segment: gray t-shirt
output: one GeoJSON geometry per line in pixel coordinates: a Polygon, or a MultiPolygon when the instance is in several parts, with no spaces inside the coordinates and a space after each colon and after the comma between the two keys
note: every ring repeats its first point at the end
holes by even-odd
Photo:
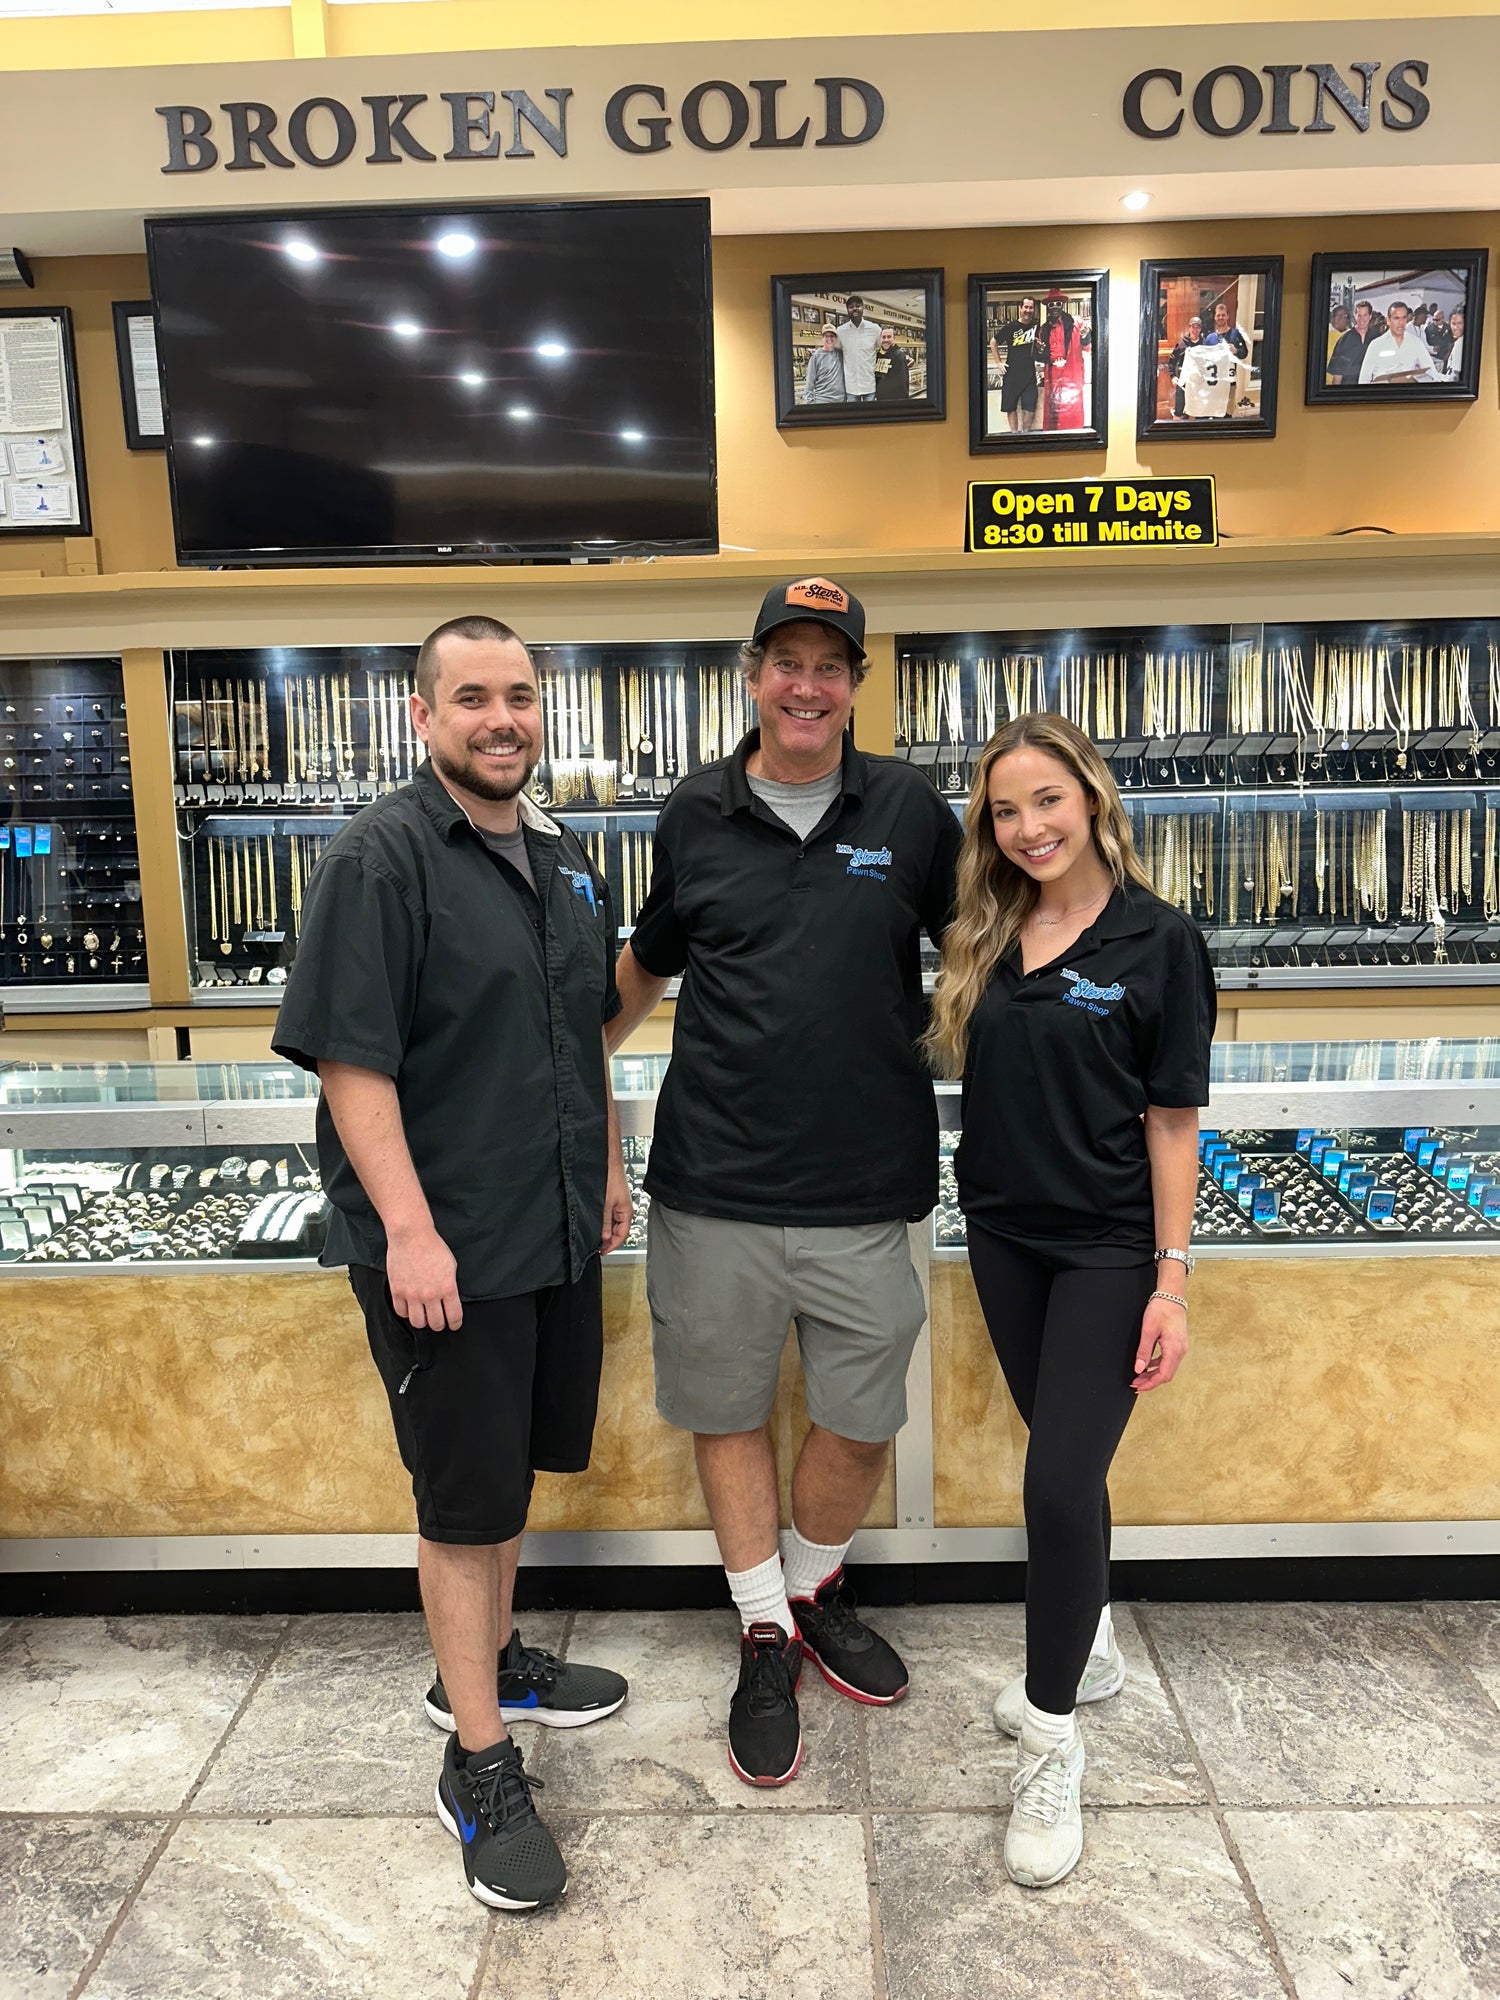
{"type": "Polygon", "coordinates": [[[518,826],[514,832],[502,834],[478,829],[486,846],[516,869],[535,893],[536,885],[526,846],[524,828],[518,826]]]}
{"type": "Polygon", "coordinates": [[[841,792],[843,779],[841,766],[836,768],[824,777],[808,783],[792,784],[782,783],[747,774],[747,781],[753,794],[760,799],[804,841],[810,836],[841,792]]]}

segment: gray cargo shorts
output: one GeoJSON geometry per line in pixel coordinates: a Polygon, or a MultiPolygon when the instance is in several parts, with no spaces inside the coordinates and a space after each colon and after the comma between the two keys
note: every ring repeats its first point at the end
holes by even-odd
{"type": "Polygon", "coordinates": [[[905,1221],[851,1227],[787,1228],[689,1214],[652,1202],[648,1222],[647,1291],[652,1316],[657,1410],[673,1426],[705,1435],[756,1430],[771,1416],[788,1328],[795,1322],[811,1420],[835,1435],[876,1444],[893,1437],[907,1419],[905,1381],[913,1348],[927,1314],[922,1286],[912,1262],[905,1221]]]}

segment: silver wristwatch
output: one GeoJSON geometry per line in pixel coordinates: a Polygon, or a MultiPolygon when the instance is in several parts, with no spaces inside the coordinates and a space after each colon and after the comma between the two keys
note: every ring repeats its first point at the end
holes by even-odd
{"type": "Polygon", "coordinates": [[[1186,1273],[1190,1276],[1195,1268],[1196,1260],[1187,1250],[1173,1248],[1165,1248],[1155,1251],[1154,1260],[1157,1265],[1166,1260],[1178,1261],[1185,1267],[1186,1273]]]}

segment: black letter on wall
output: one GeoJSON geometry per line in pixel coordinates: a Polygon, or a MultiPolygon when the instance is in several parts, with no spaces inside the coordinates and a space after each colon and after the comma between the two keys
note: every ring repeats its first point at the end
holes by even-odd
{"type": "Polygon", "coordinates": [[[265,104],[247,101],[223,104],[220,108],[229,115],[233,140],[233,154],[227,165],[227,171],[262,170],[268,165],[292,170],[294,162],[283,153],[271,137],[278,121],[273,109],[265,104]],[[253,157],[258,150],[263,157],[253,157]]]}
{"type": "Polygon", "coordinates": [[[824,136],[815,141],[816,146],[841,146],[867,143],[877,135],[884,122],[885,108],[882,94],[871,84],[853,77],[815,78],[815,84],[824,92],[826,109],[824,136]],[[866,122],[858,133],[848,133],[843,126],[843,95],[846,90],[853,91],[862,101],[866,122]]]}
{"type": "Polygon", "coordinates": [[[1180,107],[1171,123],[1163,128],[1150,127],[1145,121],[1142,106],[1143,91],[1150,81],[1161,80],[1170,84],[1175,95],[1180,99],[1183,75],[1180,71],[1165,69],[1152,69],[1141,73],[1131,80],[1125,90],[1122,107],[1124,119],[1128,129],[1137,136],[1148,139],[1166,139],[1174,136],[1181,130],[1184,114],[1180,107]]]}
{"type": "Polygon", "coordinates": [[[494,92],[441,93],[451,110],[454,147],[443,156],[447,161],[497,158],[500,151],[500,135],[491,133],[490,122],[494,109],[494,92]],[[489,143],[476,148],[472,142],[476,135],[489,143]],[[483,107],[478,116],[472,115],[471,108],[475,103],[483,107]]]}
{"type": "Polygon", "coordinates": [[[324,168],[339,165],[352,154],[356,141],[356,127],[352,114],[340,101],[325,97],[307,100],[295,108],[288,122],[288,141],[297,157],[309,166],[324,168]],[[309,124],[312,114],[319,110],[327,110],[333,118],[335,133],[335,146],[329,154],[321,156],[313,151],[309,137],[309,124]]]}
{"type": "Polygon", "coordinates": [[[1363,78],[1363,99],[1358,100],[1332,64],[1314,63],[1307,66],[1310,74],[1316,79],[1315,119],[1302,129],[1310,133],[1333,132],[1334,126],[1324,115],[1325,97],[1331,96],[1358,131],[1365,132],[1369,129],[1371,84],[1373,75],[1382,65],[1378,62],[1355,62],[1349,66],[1363,78]]]}
{"type": "Polygon", "coordinates": [[[408,158],[433,163],[437,156],[412,136],[406,126],[406,120],[417,106],[427,101],[426,94],[404,94],[399,96],[367,96],[362,100],[372,111],[373,151],[365,158],[368,164],[399,163],[398,146],[408,158]],[[392,107],[399,103],[399,108],[392,117],[392,107]]]}
{"type": "Polygon", "coordinates": [[[644,95],[664,111],[666,103],[665,91],[659,86],[632,84],[618,90],[609,98],[605,111],[605,126],[608,137],[617,148],[633,154],[650,154],[668,149],[672,143],[666,135],[672,123],[670,117],[641,117],[637,123],[649,136],[644,142],[628,132],[624,123],[626,109],[632,98],[644,95]]]}
{"type": "Polygon", "coordinates": [[[684,97],[681,113],[682,128],[689,143],[702,150],[717,152],[728,150],[742,141],[749,127],[750,114],[748,102],[743,92],[734,84],[721,80],[712,80],[693,87],[684,97]],[[727,131],[721,139],[712,140],[707,137],[702,124],[701,113],[704,99],[711,94],[721,94],[728,108],[729,118],[727,131]]]}
{"type": "Polygon", "coordinates": [[[558,121],[555,125],[539,108],[527,92],[520,90],[505,90],[500,94],[511,104],[513,123],[512,143],[504,155],[508,158],[535,158],[522,136],[523,121],[534,128],[558,157],[567,157],[566,118],[566,105],[573,92],[571,87],[543,90],[557,107],[558,121]]]}
{"type": "Polygon", "coordinates": [[[1388,73],[1386,86],[1387,96],[1407,107],[1411,115],[1404,117],[1396,115],[1389,101],[1382,106],[1382,123],[1386,128],[1399,131],[1411,130],[1423,124],[1429,115],[1430,101],[1425,92],[1430,66],[1422,60],[1407,60],[1394,65],[1388,73]]]}
{"type": "Polygon", "coordinates": [[[1290,119],[1290,79],[1301,71],[1303,66],[1290,64],[1264,65],[1262,73],[1272,79],[1272,105],[1270,121],[1259,128],[1262,134],[1296,134],[1300,128],[1290,119]]]}
{"type": "Polygon", "coordinates": [[[795,134],[781,136],[778,130],[778,93],[786,87],[787,79],[774,80],[752,80],[749,87],[758,94],[760,105],[759,131],[757,137],[751,141],[751,149],[782,149],[803,147],[810,127],[810,118],[805,117],[795,134]]]}
{"type": "Polygon", "coordinates": [[[168,163],[160,169],[163,174],[195,173],[211,169],[218,161],[218,148],[208,136],[211,129],[211,118],[205,109],[193,106],[178,105],[155,108],[166,122],[169,152],[168,163]]]}
{"type": "Polygon", "coordinates": [[[1192,105],[1195,122],[1206,135],[1224,138],[1235,136],[1243,132],[1260,117],[1265,95],[1258,77],[1251,71],[1239,65],[1223,65],[1208,73],[1201,79],[1194,92],[1192,105]],[[1234,78],[1242,97],[1240,114],[1236,122],[1226,125],[1219,120],[1214,108],[1214,89],[1219,80],[1225,77],[1234,78]]]}

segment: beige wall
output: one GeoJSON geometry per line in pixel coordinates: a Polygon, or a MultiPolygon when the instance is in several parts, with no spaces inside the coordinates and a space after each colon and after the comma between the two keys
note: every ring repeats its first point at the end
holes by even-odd
{"type": "MultiPolygon", "coordinates": [[[[1486,214],[858,235],[719,237],[715,244],[715,312],[722,541],[726,548],[786,552],[811,564],[821,550],[947,550],[959,547],[965,485],[1003,466],[1018,477],[1101,471],[1216,474],[1224,536],[1323,536],[1370,524],[1404,535],[1500,531],[1499,330],[1492,309],[1478,403],[1368,410],[1303,407],[1308,265],[1314,250],[1483,246],[1500,269],[1500,216],[1486,214]],[[775,272],[940,264],[947,280],[947,421],[781,433],[774,427],[769,280],[775,272]],[[1134,444],[1134,394],[1139,262],[1145,256],[1280,252],[1286,260],[1278,437],[1235,441],[1218,450],[1172,441],[1134,444]],[[965,289],[968,273],[1097,265],[1111,270],[1110,440],[1108,453],[973,458],[968,451],[965,289]]],[[[146,294],[144,258],[43,260],[35,298],[75,308],[94,523],[104,571],[150,571],[174,565],[164,456],[125,451],[109,302],[146,294]]],[[[61,542],[21,539],[0,543],[0,567],[62,571],[61,542]]],[[[1085,572],[1074,600],[1086,617],[1091,582],[1085,572]]],[[[993,618],[1006,623],[1004,585],[996,582],[993,618]]]]}

